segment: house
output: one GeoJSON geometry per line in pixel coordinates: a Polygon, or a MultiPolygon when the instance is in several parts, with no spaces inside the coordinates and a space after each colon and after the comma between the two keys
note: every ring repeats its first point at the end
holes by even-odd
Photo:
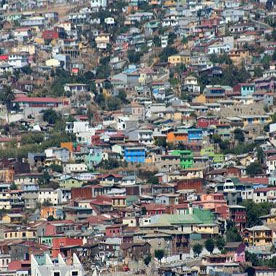
{"type": "Polygon", "coordinates": [[[136,142],[147,145],[152,145],[154,143],[153,136],[153,131],[149,129],[135,129],[137,130],[133,130],[128,133],[129,139],[136,142]]]}
{"type": "Polygon", "coordinates": [[[188,52],[186,53],[182,53],[174,55],[168,57],[168,63],[174,66],[180,64],[190,64],[190,53],[188,52]]]}
{"type": "Polygon", "coordinates": [[[22,214],[18,214],[14,213],[16,214],[7,214],[2,217],[2,221],[5,223],[14,224],[22,224],[23,222],[24,216],[22,214]]]}
{"type": "Polygon", "coordinates": [[[188,150],[175,150],[171,152],[172,157],[173,156],[179,156],[180,158],[180,166],[184,169],[190,168],[193,167],[194,161],[192,152],[188,150]]]}
{"type": "Polygon", "coordinates": [[[91,8],[95,10],[99,10],[97,9],[101,8],[105,9],[107,7],[108,1],[106,0],[91,0],[90,3],[91,8]]]}
{"type": "Polygon", "coordinates": [[[245,227],[246,221],[246,209],[244,206],[236,205],[238,206],[232,205],[230,205],[229,208],[229,216],[231,219],[235,224],[237,228],[237,229],[241,230],[245,227]]]}
{"type": "Polygon", "coordinates": [[[184,82],[182,88],[184,90],[186,90],[195,94],[199,94],[200,92],[200,86],[199,86],[197,78],[194,76],[190,75],[190,76],[185,77],[184,82]]]}
{"type": "Polygon", "coordinates": [[[136,260],[138,260],[145,257],[145,256],[149,256],[151,254],[150,251],[150,244],[147,242],[138,242],[134,243],[124,243],[121,245],[121,249],[123,253],[123,256],[126,257],[136,260]]]}
{"type": "Polygon", "coordinates": [[[58,261],[54,263],[52,261],[49,256],[50,255],[46,255],[46,260],[45,264],[41,265],[39,265],[34,255],[31,255],[31,275],[42,276],[46,274],[48,274],[56,276],[63,276],[61,275],[68,276],[84,276],[85,274],[84,270],[76,254],[73,254],[73,260],[71,265],[67,264],[60,254],[59,254],[57,259],[58,261]]]}
{"type": "Polygon", "coordinates": [[[81,93],[83,92],[85,93],[89,91],[89,86],[88,84],[74,83],[68,83],[70,84],[65,84],[64,86],[64,90],[65,92],[69,92],[73,94],[81,93]]]}
{"type": "Polygon", "coordinates": [[[12,102],[19,105],[20,109],[24,110],[25,116],[38,114],[40,111],[48,109],[56,108],[60,108],[66,104],[66,103],[58,99],[54,98],[47,97],[43,98],[37,97],[29,97],[20,95],[16,95],[14,100],[12,102]]]}
{"type": "Polygon", "coordinates": [[[125,147],[124,150],[124,159],[126,162],[139,163],[144,163],[145,161],[146,155],[146,151],[144,147],[139,147],[133,146],[135,147],[125,147]]]}
{"type": "Polygon", "coordinates": [[[272,244],[272,230],[266,226],[256,226],[249,228],[245,228],[243,232],[243,240],[249,244],[255,246],[271,246],[272,244]]]}
{"type": "Polygon", "coordinates": [[[70,156],[70,152],[69,151],[67,148],[63,148],[51,147],[53,148],[49,148],[45,149],[45,152],[46,158],[55,158],[60,160],[65,163],[69,161],[70,156]]]}
{"type": "Polygon", "coordinates": [[[98,35],[95,40],[97,45],[97,48],[100,49],[104,50],[108,47],[107,46],[110,42],[110,35],[107,33],[102,33],[98,35]]]}
{"type": "Polygon", "coordinates": [[[266,188],[258,188],[254,190],[253,195],[253,200],[255,203],[268,202],[275,202],[276,196],[276,187],[270,187],[266,188]]]}
{"type": "Polygon", "coordinates": [[[156,204],[173,205],[177,205],[179,202],[179,194],[158,194],[160,195],[156,195],[155,202],[156,204]]]}
{"type": "Polygon", "coordinates": [[[87,172],[88,170],[88,168],[86,164],[82,163],[70,163],[69,165],[69,163],[64,165],[64,172],[69,174],[74,173],[87,172]]]}

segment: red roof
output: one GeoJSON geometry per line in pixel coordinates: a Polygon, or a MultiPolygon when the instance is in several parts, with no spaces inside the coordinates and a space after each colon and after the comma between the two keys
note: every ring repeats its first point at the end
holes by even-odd
{"type": "Polygon", "coordinates": [[[8,59],[8,55],[0,55],[0,60],[5,61],[9,60],[8,59]]]}
{"type": "Polygon", "coordinates": [[[62,101],[58,99],[54,98],[46,97],[45,98],[39,97],[33,97],[19,96],[21,97],[16,97],[13,102],[37,102],[42,103],[40,102],[47,103],[61,103],[62,101]]]}
{"type": "Polygon", "coordinates": [[[268,185],[268,178],[266,177],[260,178],[262,177],[256,178],[252,178],[248,177],[246,178],[242,178],[238,179],[241,181],[239,182],[243,182],[255,184],[259,184],[268,185]]]}

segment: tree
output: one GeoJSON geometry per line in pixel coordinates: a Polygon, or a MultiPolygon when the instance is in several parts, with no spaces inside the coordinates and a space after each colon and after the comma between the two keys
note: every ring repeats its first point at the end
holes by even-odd
{"type": "Polygon", "coordinates": [[[237,127],[234,131],[234,136],[235,140],[236,140],[241,143],[243,143],[245,139],[244,134],[242,129],[238,128],[237,127]]]}
{"type": "Polygon", "coordinates": [[[144,259],[144,263],[147,267],[151,261],[151,256],[149,255],[145,257],[144,259]]]}
{"type": "Polygon", "coordinates": [[[164,48],[160,54],[160,61],[162,62],[166,62],[168,61],[168,57],[174,55],[178,53],[179,52],[175,49],[177,48],[171,47],[168,47],[164,48]]]}
{"type": "Polygon", "coordinates": [[[127,94],[126,94],[125,90],[119,90],[118,96],[122,103],[127,103],[128,102],[127,98],[127,94]]]}
{"type": "Polygon", "coordinates": [[[160,37],[158,36],[154,36],[153,38],[153,42],[156,47],[160,47],[161,45],[160,37]]]}
{"type": "Polygon", "coordinates": [[[214,249],[215,245],[214,241],[211,237],[209,240],[208,238],[205,242],[205,248],[206,248],[208,252],[212,253],[214,249]]]}
{"type": "Polygon", "coordinates": [[[60,165],[55,164],[51,164],[50,167],[50,169],[56,172],[61,173],[63,172],[63,167],[60,165]]]}
{"type": "Polygon", "coordinates": [[[153,176],[149,178],[148,181],[150,183],[155,185],[159,184],[159,180],[157,176],[153,176]]]}
{"type": "Polygon", "coordinates": [[[54,124],[60,119],[60,115],[54,110],[52,109],[48,109],[44,111],[43,116],[43,121],[45,121],[49,123],[50,124],[54,124]]]}
{"type": "Polygon", "coordinates": [[[17,190],[17,185],[16,187],[15,183],[12,183],[10,186],[10,190],[17,190]]]}
{"type": "Polygon", "coordinates": [[[127,55],[128,53],[128,58],[130,63],[135,63],[135,64],[140,62],[141,53],[131,49],[132,50],[128,50],[127,55]]]}
{"type": "Polygon", "coordinates": [[[227,230],[226,233],[226,238],[227,242],[237,242],[242,241],[242,239],[237,229],[234,224],[231,224],[227,230]]]}
{"type": "Polygon", "coordinates": [[[265,158],[265,154],[262,148],[260,147],[258,147],[257,150],[257,157],[258,161],[260,164],[264,163],[265,158]]]}
{"type": "Polygon", "coordinates": [[[201,244],[198,243],[193,246],[193,251],[194,253],[197,257],[201,254],[203,247],[201,244]]]}
{"type": "Polygon", "coordinates": [[[141,209],[141,213],[142,215],[146,215],[147,214],[147,210],[145,206],[144,205],[141,209]]]}
{"type": "Polygon", "coordinates": [[[155,145],[156,145],[160,147],[166,147],[167,146],[166,137],[158,137],[155,141],[155,145]]]}
{"type": "Polygon", "coordinates": [[[108,110],[112,111],[120,109],[121,103],[120,99],[118,98],[113,97],[109,97],[106,102],[107,104],[107,106],[108,110]]]}
{"type": "Polygon", "coordinates": [[[246,167],[246,171],[247,175],[250,175],[248,176],[253,177],[257,175],[262,174],[263,170],[261,164],[260,165],[259,161],[256,161],[250,164],[246,167]]]}
{"type": "Polygon", "coordinates": [[[155,250],[154,254],[155,252],[155,255],[156,259],[157,258],[160,263],[161,261],[164,256],[164,250],[160,249],[157,250],[155,250]]]}
{"type": "Polygon", "coordinates": [[[174,43],[174,41],[177,37],[177,36],[174,32],[170,32],[168,36],[168,45],[170,45],[174,43]]]}
{"type": "Polygon", "coordinates": [[[260,218],[260,216],[266,215],[270,213],[270,209],[273,207],[272,203],[266,202],[259,203],[255,203],[252,201],[246,200],[242,202],[242,205],[246,207],[246,213],[247,221],[246,223],[247,227],[251,227],[262,224],[262,222],[260,218]]]}
{"type": "Polygon", "coordinates": [[[10,111],[12,108],[12,102],[15,98],[13,90],[9,86],[5,86],[1,92],[0,93],[0,101],[4,104],[5,104],[8,111],[10,111]]]}
{"type": "Polygon", "coordinates": [[[218,236],[215,241],[216,247],[221,251],[222,251],[225,245],[225,241],[223,237],[222,236],[218,236]]]}

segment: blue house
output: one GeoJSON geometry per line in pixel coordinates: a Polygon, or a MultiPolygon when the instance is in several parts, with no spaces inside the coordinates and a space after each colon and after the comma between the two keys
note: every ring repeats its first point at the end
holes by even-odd
{"type": "Polygon", "coordinates": [[[240,84],[240,86],[241,96],[245,96],[252,95],[255,91],[255,84],[253,83],[244,83],[240,84]]]}
{"type": "Polygon", "coordinates": [[[203,130],[200,128],[192,128],[187,130],[188,132],[188,141],[201,140],[202,140],[203,136],[203,130]]]}
{"type": "Polygon", "coordinates": [[[144,163],[145,162],[146,152],[144,147],[126,147],[124,150],[124,158],[126,162],[140,163],[144,163]]]}

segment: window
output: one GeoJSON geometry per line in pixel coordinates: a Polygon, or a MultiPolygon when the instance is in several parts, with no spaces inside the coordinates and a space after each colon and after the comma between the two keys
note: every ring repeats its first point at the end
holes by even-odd
{"type": "Polygon", "coordinates": [[[78,271],[72,271],[72,276],[78,276],[78,271]]]}
{"type": "Polygon", "coordinates": [[[60,272],[54,272],[54,276],[60,276],[60,272]]]}

